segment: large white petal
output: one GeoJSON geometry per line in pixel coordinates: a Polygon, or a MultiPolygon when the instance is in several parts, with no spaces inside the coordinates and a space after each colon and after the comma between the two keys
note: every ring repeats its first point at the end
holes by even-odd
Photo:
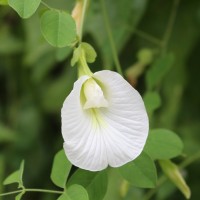
{"type": "Polygon", "coordinates": [[[147,113],[142,99],[140,95],[122,76],[115,72],[104,70],[94,74],[94,78],[100,83],[104,92],[105,97],[107,100],[109,105],[108,108],[103,108],[99,110],[100,114],[104,120],[108,124],[100,131],[104,138],[106,149],[108,164],[113,167],[117,167],[122,165],[134,159],[139,156],[143,149],[148,135],[149,127],[149,123],[147,113]]]}
{"type": "Polygon", "coordinates": [[[93,117],[92,109],[85,110],[82,105],[80,101],[80,94],[82,86],[89,77],[83,75],[79,80],[75,82],[73,90],[71,92],[64,102],[63,107],[61,112],[62,120],[62,133],[64,140],[64,149],[67,156],[71,163],[83,169],[94,171],[98,171],[107,167],[108,163],[107,161],[106,150],[100,128],[95,125],[93,117]]]}
{"type": "Polygon", "coordinates": [[[73,164],[81,168],[93,171],[98,171],[104,169],[109,165],[115,167],[121,166],[137,157],[141,152],[144,146],[148,132],[148,119],[143,102],[138,92],[131,87],[119,74],[109,71],[101,71],[94,74],[94,77],[100,84],[104,92],[104,94],[109,104],[107,108],[83,109],[83,106],[80,101],[80,94],[83,83],[90,77],[85,76],[80,78],[74,85],[74,88],[63,104],[62,113],[62,133],[65,141],[64,146],[65,151],[68,158],[73,164]]]}

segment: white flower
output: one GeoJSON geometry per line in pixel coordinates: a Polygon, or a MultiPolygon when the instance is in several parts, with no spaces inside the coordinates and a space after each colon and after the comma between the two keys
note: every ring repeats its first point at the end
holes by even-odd
{"type": "Polygon", "coordinates": [[[147,114],[144,105],[143,101],[140,95],[122,76],[115,72],[105,70],[94,73],[92,77],[86,75],[82,76],[75,82],[73,90],[65,100],[62,110],[62,133],[64,140],[64,149],[67,156],[72,164],[80,168],[92,171],[97,171],[105,169],[109,165],[113,167],[118,167],[123,165],[139,156],[143,149],[147,138],[149,126],[147,114]]]}

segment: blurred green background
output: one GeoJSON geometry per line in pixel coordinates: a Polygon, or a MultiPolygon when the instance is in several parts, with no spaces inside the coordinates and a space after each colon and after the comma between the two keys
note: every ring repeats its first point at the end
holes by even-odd
{"type": "MultiPolygon", "coordinates": [[[[60,111],[64,100],[71,90],[74,82],[77,78],[76,69],[69,66],[72,53],[70,48],[57,49],[49,45],[43,38],[40,31],[39,16],[45,7],[41,5],[37,13],[27,20],[23,20],[10,8],[6,6],[0,6],[0,192],[13,190],[14,186],[3,187],[2,183],[5,177],[18,168],[21,160],[25,159],[25,168],[24,181],[28,188],[54,188],[49,177],[53,158],[56,152],[62,148],[61,126],[60,111]]],[[[137,54],[146,47],[153,53],[155,62],[162,54],[170,52],[174,57],[173,64],[163,77],[156,89],[160,95],[162,104],[151,117],[151,128],[168,128],[179,134],[185,144],[184,156],[189,157],[200,151],[200,77],[200,0],[183,0],[179,2],[174,0],[106,0],[106,6],[114,39],[124,73],[129,67],[138,64],[137,54]]],[[[100,1],[92,1],[85,25],[84,40],[94,46],[98,55],[96,62],[91,67],[93,72],[104,69],[115,69],[111,50],[102,12],[102,6],[100,1]]],[[[112,171],[109,177],[109,187],[105,200],[121,200],[142,199],[142,194],[148,191],[131,187],[125,197],[121,194],[125,183],[112,171]]],[[[200,195],[200,161],[195,161],[184,170],[186,180],[192,191],[191,199],[198,200],[200,195]]],[[[181,193],[167,181],[158,189],[156,195],[151,199],[162,200],[166,199],[175,200],[185,199],[181,193]]],[[[152,67],[150,62],[140,77],[132,77],[135,86],[142,95],[146,92],[145,73],[152,67]]],[[[74,4],[74,0],[45,0],[52,7],[65,9],[70,12],[74,4]]],[[[46,194],[30,193],[25,195],[23,199],[34,200],[55,200],[56,196],[46,194]]],[[[3,199],[10,200],[15,198],[11,196],[3,199]]],[[[184,158],[176,159],[177,163],[184,158]]]]}

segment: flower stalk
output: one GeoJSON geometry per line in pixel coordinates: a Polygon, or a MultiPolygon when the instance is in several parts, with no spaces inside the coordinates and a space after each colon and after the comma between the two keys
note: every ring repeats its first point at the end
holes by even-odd
{"type": "Polygon", "coordinates": [[[92,76],[93,74],[90,69],[87,63],[84,50],[82,49],[81,48],[81,53],[78,63],[78,77],[80,77],[84,75],[92,76]]]}

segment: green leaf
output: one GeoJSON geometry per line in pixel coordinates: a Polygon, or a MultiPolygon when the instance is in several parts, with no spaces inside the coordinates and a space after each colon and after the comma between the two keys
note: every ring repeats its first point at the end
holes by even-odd
{"type": "Polygon", "coordinates": [[[67,184],[67,186],[74,185],[72,184],[77,184],[81,185],[87,190],[89,197],[89,199],[94,200],[102,200],[106,194],[108,181],[107,178],[107,174],[105,170],[100,172],[92,172],[80,169],[78,169],[70,178],[67,184]]]}
{"type": "Polygon", "coordinates": [[[183,149],[183,144],[181,140],[178,136],[178,135],[173,132],[169,130],[163,129],[155,129],[150,131],[144,150],[147,154],[151,156],[152,159],[169,159],[177,156],[181,154],[183,149]]]}
{"type": "Polygon", "coordinates": [[[69,196],[72,200],[89,200],[89,197],[87,192],[84,187],[83,187],[79,185],[76,184],[71,186],[67,189],[67,192],[69,196]]]}
{"type": "Polygon", "coordinates": [[[160,160],[159,163],[163,171],[166,175],[174,184],[178,189],[179,187],[179,189],[187,199],[189,199],[191,195],[191,193],[190,189],[186,183],[179,170],[176,164],[175,164],[169,160],[160,160]]]}
{"type": "Polygon", "coordinates": [[[86,43],[81,43],[81,46],[85,53],[86,61],[89,63],[93,63],[95,60],[97,55],[95,50],[94,49],[90,44],[86,43]]]}
{"type": "Polygon", "coordinates": [[[71,200],[71,198],[69,197],[67,193],[63,193],[57,200],[71,200]]]}
{"type": "Polygon", "coordinates": [[[10,6],[23,18],[28,18],[35,13],[41,2],[41,0],[8,0],[8,2],[9,6],[10,6]]]}
{"type": "Polygon", "coordinates": [[[59,197],[58,200],[89,200],[88,194],[84,187],[83,187],[79,185],[76,184],[71,186],[66,190],[66,192],[59,197]]]}
{"type": "MultiPolygon", "coordinates": [[[[121,175],[118,170],[119,169],[112,169],[108,171],[108,176],[109,178],[107,190],[106,194],[103,200],[122,200],[123,194],[124,192],[125,194],[126,189],[128,189],[131,187],[126,188],[126,185],[124,188],[124,183],[128,183],[128,186],[130,186],[130,185],[121,175]]],[[[137,199],[132,196],[131,195],[132,199],[137,199]]],[[[123,198],[124,200],[126,199],[124,198],[123,198]]]]}
{"type": "Polygon", "coordinates": [[[8,0],[0,0],[0,5],[8,5],[8,0]]]}
{"type": "Polygon", "coordinates": [[[119,168],[121,175],[128,181],[133,185],[137,187],[146,188],[152,188],[156,186],[157,177],[156,168],[154,163],[150,157],[145,153],[143,152],[143,153],[133,161],[128,163],[125,165],[119,168]]]}
{"type": "Polygon", "coordinates": [[[53,165],[51,173],[51,179],[55,185],[59,186],[57,187],[65,188],[65,186],[67,179],[68,176],[72,165],[68,160],[63,149],[56,154],[54,158],[53,165]]]}
{"type": "Polygon", "coordinates": [[[150,90],[157,86],[167,73],[172,66],[173,62],[174,62],[174,58],[173,54],[166,54],[166,55],[160,58],[155,61],[147,72],[146,79],[146,83],[149,90],[150,90]]]}
{"type": "Polygon", "coordinates": [[[20,171],[18,170],[14,172],[8,176],[5,180],[3,184],[6,185],[14,183],[19,183],[20,177],[19,179],[20,175],[20,171]]]}
{"type": "Polygon", "coordinates": [[[156,92],[147,92],[146,94],[145,92],[144,99],[145,106],[146,108],[148,113],[152,113],[158,108],[161,106],[161,100],[159,94],[156,92]]]}
{"type": "Polygon", "coordinates": [[[52,46],[59,47],[65,47],[71,45],[75,42],[76,38],[76,27],[75,22],[71,15],[65,12],[56,10],[49,10],[45,12],[44,12],[41,17],[41,23],[40,21],[41,26],[41,30],[44,37],[52,46]]]}
{"type": "Polygon", "coordinates": [[[14,183],[18,183],[18,185],[19,183],[18,188],[23,188],[23,182],[22,178],[24,170],[24,161],[22,161],[20,165],[20,169],[14,172],[6,178],[3,184],[6,185],[14,183]]]}

